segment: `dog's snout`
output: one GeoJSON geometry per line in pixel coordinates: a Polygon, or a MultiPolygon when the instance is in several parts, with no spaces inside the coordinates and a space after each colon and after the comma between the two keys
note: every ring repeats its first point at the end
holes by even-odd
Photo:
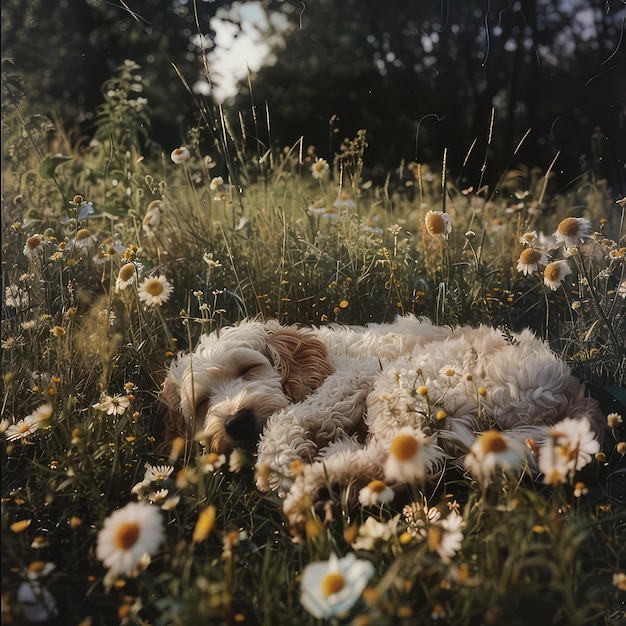
{"type": "Polygon", "coordinates": [[[227,433],[232,439],[239,440],[246,440],[257,436],[255,425],[255,417],[253,411],[249,409],[242,409],[237,412],[228,419],[225,424],[225,429],[227,433]]]}

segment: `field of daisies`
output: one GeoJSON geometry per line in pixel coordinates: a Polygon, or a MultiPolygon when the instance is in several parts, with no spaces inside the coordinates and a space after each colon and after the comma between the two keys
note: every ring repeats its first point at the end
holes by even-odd
{"type": "Polygon", "coordinates": [[[303,142],[282,148],[262,145],[224,111],[206,112],[181,146],[159,146],[149,132],[150,105],[141,95],[140,68],[129,60],[103,88],[105,102],[95,113],[91,136],[72,142],[57,122],[29,109],[9,81],[3,98],[2,265],[2,621],[7,624],[285,624],[616,625],[626,619],[626,439],[623,391],[626,381],[626,247],[624,217],[626,202],[591,172],[564,187],[554,184],[554,163],[535,168],[512,162],[495,184],[485,185],[480,173],[449,173],[443,164],[402,162],[374,181],[369,172],[366,130],[346,139],[334,155],[303,142]],[[600,436],[582,419],[546,431],[550,455],[525,441],[540,470],[534,474],[506,459],[503,437],[493,430],[478,439],[466,472],[451,468],[428,490],[419,483],[397,496],[380,480],[362,489],[353,507],[340,491],[323,511],[312,507],[303,528],[290,528],[278,496],[256,491],[254,460],[234,452],[229,458],[207,452],[201,441],[164,442],[160,388],[174,355],[194,347],[202,334],[252,316],[309,324],[383,322],[408,313],[431,318],[436,324],[488,324],[511,332],[530,327],[564,358],[600,405],[607,424],[600,436]]]}

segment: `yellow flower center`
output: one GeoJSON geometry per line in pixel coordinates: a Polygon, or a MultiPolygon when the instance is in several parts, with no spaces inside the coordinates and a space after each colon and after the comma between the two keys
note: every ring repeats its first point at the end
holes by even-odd
{"type": "Polygon", "coordinates": [[[573,237],[577,235],[580,229],[578,219],[574,217],[568,217],[560,222],[557,229],[560,234],[566,237],[573,237]]]}
{"type": "Polygon", "coordinates": [[[436,418],[439,422],[447,417],[447,413],[443,410],[439,410],[436,414],[436,418]]]}
{"type": "Polygon", "coordinates": [[[406,461],[414,457],[419,449],[420,443],[416,438],[409,434],[398,434],[391,443],[390,453],[394,456],[393,457],[400,461],[406,461]]]}
{"type": "Polygon", "coordinates": [[[133,263],[126,263],[120,270],[118,276],[121,281],[126,281],[132,278],[135,272],[135,267],[133,263]]]}
{"type": "Polygon", "coordinates": [[[369,488],[371,492],[378,494],[382,493],[386,488],[387,487],[385,483],[383,481],[379,480],[374,480],[368,484],[368,488],[369,488]]]}
{"type": "Polygon", "coordinates": [[[328,597],[339,592],[345,585],[345,579],[342,574],[335,572],[331,572],[326,575],[322,580],[321,585],[322,593],[324,597],[328,597]]]}
{"type": "Polygon", "coordinates": [[[425,386],[420,386],[417,390],[417,392],[418,394],[423,396],[427,395],[428,391],[428,388],[425,386]]]}
{"type": "Polygon", "coordinates": [[[552,282],[560,281],[561,277],[561,273],[560,266],[558,262],[553,262],[555,263],[551,263],[545,268],[544,273],[545,278],[549,281],[552,282]]]}
{"type": "Polygon", "coordinates": [[[426,226],[429,233],[434,235],[441,234],[445,233],[445,222],[442,216],[438,213],[431,212],[433,213],[428,214],[426,218],[426,226]]]}
{"type": "Polygon", "coordinates": [[[83,197],[80,195],[76,195],[73,199],[73,203],[75,204],[79,204],[83,202],[83,197]]]}
{"type": "Polygon", "coordinates": [[[522,251],[520,255],[520,262],[525,265],[531,265],[537,263],[541,257],[541,253],[536,250],[532,248],[527,248],[522,251]]]}
{"type": "Polygon", "coordinates": [[[29,431],[30,429],[30,424],[26,423],[25,423],[20,426],[19,431],[20,434],[23,434],[29,431]]]}
{"type": "Polygon", "coordinates": [[[156,279],[149,279],[144,286],[144,290],[149,294],[154,297],[156,297],[162,294],[164,289],[163,284],[160,280],[156,279]]]}
{"type": "Polygon", "coordinates": [[[508,446],[506,441],[498,431],[492,429],[485,432],[480,436],[481,445],[485,454],[490,453],[498,454],[507,450],[508,446]]]}
{"type": "Polygon", "coordinates": [[[455,370],[451,368],[449,368],[444,371],[445,375],[450,377],[455,375],[455,370]]]}
{"type": "Polygon", "coordinates": [[[76,239],[79,240],[87,239],[91,236],[91,232],[87,229],[85,228],[81,228],[83,229],[79,229],[76,235],[76,239]]]}
{"type": "Polygon", "coordinates": [[[33,573],[38,573],[42,571],[45,567],[45,562],[43,561],[33,561],[29,566],[29,571],[33,573]]]}
{"type": "Polygon", "coordinates": [[[29,249],[32,250],[36,249],[42,241],[42,237],[39,235],[35,235],[30,237],[26,240],[26,244],[29,249]]]}
{"type": "Polygon", "coordinates": [[[135,522],[128,522],[119,526],[115,534],[114,539],[114,543],[117,548],[123,550],[129,550],[136,542],[140,533],[140,526],[135,522]]]}

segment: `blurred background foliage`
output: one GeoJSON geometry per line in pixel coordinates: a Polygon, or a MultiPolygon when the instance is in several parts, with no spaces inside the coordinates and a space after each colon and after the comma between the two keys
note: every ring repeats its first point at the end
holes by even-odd
{"type": "Polygon", "coordinates": [[[560,151],[556,170],[564,184],[580,176],[607,179],[615,196],[626,194],[626,60],[624,36],[625,7],[621,0],[466,0],[462,3],[443,0],[345,0],[227,2],[219,0],[63,0],[54,4],[41,0],[6,0],[2,3],[3,57],[12,61],[11,71],[24,77],[30,108],[56,117],[76,141],[94,131],[90,116],[103,99],[102,85],[127,58],[141,66],[143,91],[150,108],[151,136],[168,150],[187,140],[187,129],[199,124],[211,130],[210,113],[216,105],[213,77],[220,78],[220,55],[215,56],[218,26],[240,40],[255,27],[246,22],[246,7],[262,8],[269,19],[261,35],[271,42],[266,64],[249,78],[244,76],[223,105],[236,124],[244,122],[264,145],[291,145],[304,135],[304,145],[315,145],[320,156],[332,157],[344,138],[365,127],[369,145],[366,157],[374,178],[403,161],[440,163],[444,148],[448,148],[448,165],[464,184],[476,184],[481,168],[494,180],[511,164],[546,167],[560,151]],[[489,143],[486,171],[483,161],[489,143]]]}

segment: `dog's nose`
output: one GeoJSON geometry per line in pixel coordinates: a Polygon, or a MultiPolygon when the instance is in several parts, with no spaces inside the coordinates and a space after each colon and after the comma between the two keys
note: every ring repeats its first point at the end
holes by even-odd
{"type": "Polygon", "coordinates": [[[232,439],[244,441],[256,437],[258,433],[256,432],[255,425],[254,414],[252,410],[248,409],[242,409],[237,412],[228,419],[225,424],[225,428],[226,432],[232,439]]]}

